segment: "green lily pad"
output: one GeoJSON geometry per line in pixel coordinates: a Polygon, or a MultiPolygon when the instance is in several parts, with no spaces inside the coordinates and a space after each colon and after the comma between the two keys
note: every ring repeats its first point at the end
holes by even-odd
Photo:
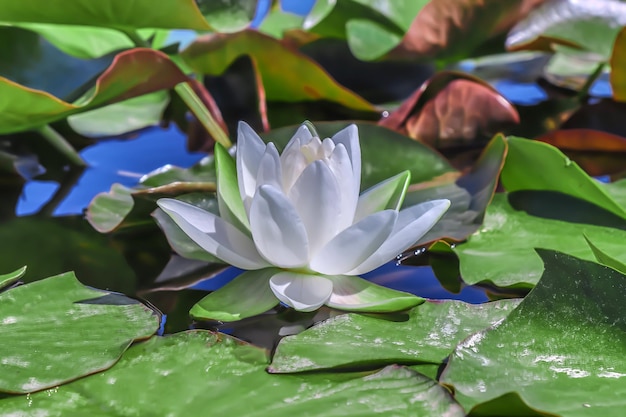
{"type": "Polygon", "coordinates": [[[194,331],[164,337],[155,337],[130,349],[112,369],[58,388],[24,397],[13,397],[0,400],[0,413],[6,415],[23,413],[57,415],[131,416],[136,415],[198,415],[267,416],[327,416],[332,417],[369,416],[383,413],[389,416],[444,415],[454,417],[462,417],[464,413],[451,397],[449,392],[432,380],[406,368],[391,366],[371,375],[355,374],[323,374],[300,376],[267,374],[264,369],[267,363],[265,351],[240,342],[226,335],[200,331],[194,331]]]}
{"type": "Polygon", "coordinates": [[[294,372],[343,367],[373,367],[396,363],[410,364],[423,363],[441,364],[458,343],[473,333],[496,323],[508,315],[518,304],[520,300],[505,300],[477,305],[452,300],[440,302],[427,302],[411,310],[405,321],[397,321],[355,314],[347,314],[330,319],[299,334],[281,339],[268,371],[277,373],[294,372]]]}
{"type": "Polygon", "coordinates": [[[505,320],[494,328],[477,333],[458,346],[441,377],[441,381],[454,387],[456,398],[468,409],[483,403],[489,404],[494,415],[510,415],[510,403],[505,394],[518,395],[522,401],[535,410],[562,416],[621,416],[626,405],[626,378],[623,347],[626,342],[626,322],[622,307],[626,299],[626,276],[608,267],[553,251],[537,250],[545,265],[545,272],[536,287],[505,320]]]}
{"type": "Polygon", "coordinates": [[[17,270],[7,274],[0,275],[0,290],[1,290],[15,283],[23,276],[25,272],[27,267],[25,266],[17,270]]]}
{"type": "Polygon", "coordinates": [[[81,111],[142,95],[159,90],[167,89],[187,80],[186,75],[163,53],[149,49],[138,48],[118,54],[109,68],[97,79],[94,89],[79,101],[74,103],[65,102],[45,92],[24,87],[0,76],[0,133],[8,133],[32,129],[81,111]]]}
{"type": "MultiPolygon", "coordinates": [[[[597,262],[604,265],[612,268],[623,274],[626,274],[626,264],[618,259],[608,254],[598,247],[598,244],[594,244],[586,235],[585,238],[587,242],[593,252],[597,262]]],[[[619,253],[623,254],[623,250],[619,253]]]]}
{"type": "Polygon", "coordinates": [[[290,102],[322,100],[329,100],[357,110],[374,111],[374,107],[366,100],[337,83],[314,61],[298,51],[288,48],[277,40],[254,30],[247,30],[226,35],[209,35],[198,39],[180,54],[184,60],[194,71],[212,76],[221,75],[240,56],[249,54],[262,81],[267,100],[290,102]]]}
{"type": "Polygon", "coordinates": [[[12,393],[28,393],[52,387],[83,376],[106,369],[112,366],[133,341],[150,337],[158,329],[160,320],[157,314],[138,301],[119,294],[90,289],[79,283],[73,273],[67,273],[40,281],[17,287],[0,294],[0,358],[0,391],[12,393]]]}
{"type": "MultiPolygon", "coordinates": [[[[563,221],[535,216],[513,209],[507,200],[507,194],[497,194],[488,208],[482,227],[468,238],[467,242],[458,245],[453,249],[459,258],[461,275],[466,284],[488,283],[497,285],[501,287],[518,286],[529,288],[538,282],[543,270],[543,265],[533,248],[537,247],[559,251],[588,260],[595,258],[583,235],[602,243],[612,253],[623,252],[623,246],[626,239],[626,231],[615,228],[563,221]]],[[[564,204],[556,207],[565,214],[575,214],[579,211],[587,211],[589,206],[577,204],[575,199],[567,200],[556,195],[564,204]]],[[[545,204],[548,202],[544,198],[538,202],[545,204]]]]}
{"type": "Polygon", "coordinates": [[[154,7],[154,3],[148,0],[138,0],[130,2],[123,0],[111,0],[96,2],[89,0],[50,0],[43,3],[37,0],[26,0],[18,2],[7,0],[0,0],[0,15],[3,22],[46,23],[69,25],[106,27],[122,30],[133,30],[143,28],[210,30],[211,26],[206,21],[193,0],[164,0],[160,2],[158,7],[154,7]]]}
{"type": "Polygon", "coordinates": [[[621,217],[626,219],[626,209],[612,198],[600,183],[587,175],[576,163],[572,161],[559,150],[551,145],[544,143],[510,136],[507,140],[509,148],[505,164],[502,170],[501,179],[506,190],[510,192],[521,190],[543,190],[560,192],[587,201],[605,209],[621,217]]]}

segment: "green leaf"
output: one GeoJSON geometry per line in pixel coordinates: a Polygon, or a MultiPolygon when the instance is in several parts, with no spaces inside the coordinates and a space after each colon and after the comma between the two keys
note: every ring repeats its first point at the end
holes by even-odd
{"type": "Polygon", "coordinates": [[[87,218],[90,224],[99,232],[104,233],[114,230],[132,210],[134,204],[132,194],[132,189],[120,184],[113,184],[110,191],[97,194],[91,202],[87,210],[87,218]]]}
{"type": "Polygon", "coordinates": [[[555,2],[545,2],[531,12],[510,31],[507,38],[507,47],[517,49],[532,48],[534,44],[548,43],[553,44],[557,43],[574,46],[578,46],[606,58],[610,56],[613,43],[626,18],[626,8],[620,0],[609,0],[599,1],[593,4],[569,0],[555,2]]]}
{"type": "Polygon", "coordinates": [[[25,0],[18,2],[10,0],[0,0],[0,15],[3,22],[45,23],[69,25],[107,27],[122,30],[134,30],[142,28],[184,29],[205,30],[212,29],[207,23],[193,0],[163,0],[159,2],[159,7],[154,7],[154,3],[148,0],[136,0],[131,2],[124,0],[111,0],[95,2],[88,0],[50,0],[43,3],[37,0],[25,0]]]}
{"type": "Polygon", "coordinates": [[[294,336],[290,336],[281,340],[269,369],[272,372],[297,372],[321,369],[358,366],[373,367],[396,363],[410,364],[423,363],[440,364],[454,350],[455,345],[473,333],[492,325],[505,318],[520,300],[503,300],[486,304],[474,305],[458,301],[427,302],[410,311],[407,319],[395,321],[384,316],[375,317],[353,314],[342,315],[328,320],[294,336]]]}
{"type": "Polygon", "coordinates": [[[462,417],[464,412],[445,389],[432,380],[406,368],[391,366],[371,375],[355,374],[330,375],[322,374],[301,376],[271,375],[264,370],[267,363],[265,352],[223,334],[195,331],[164,337],[155,337],[130,349],[115,367],[107,371],[58,388],[28,396],[0,399],[0,415],[25,414],[112,416],[161,415],[199,416],[207,414],[258,417],[270,415],[277,417],[298,416],[359,417],[383,414],[396,417],[424,415],[462,417]]]}
{"type": "Polygon", "coordinates": [[[10,273],[6,274],[0,275],[0,290],[1,290],[15,283],[23,276],[26,271],[27,266],[23,266],[23,267],[10,273]]]}
{"type": "Polygon", "coordinates": [[[162,119],[162,115],[170,100],[168,92],[164,91],[158,91],[153,93],[143,95],[92,110],[69,116],[67,120],[70,126],[78,133],[85,136],[105,137],[118,136],[123,134],[159,124],[162,119]]]}
{"type": "MultiPolygon", "coordinates": [[[[497,194],[488,208],[482,228],[468,238],[467,243],[457,244],[454,250],[459,257],[461,275],[466,284],[491,283],[501,287],[516,286],[528,288],[537,283],[543,270],[542,262],[533,249],[537,247],[559,251],[588,260],[593,260],[594,256],[585,240],[583,233],[595,241],[602,242],[613,254],[622,251],[626,237],[626,231],[611,227],[604,227],[581,223],[568,222],[535,216],[513,209],[507,201],[507,194],[497,194]]],[[[585,212],[589,211],[589,206],[579,204],[575,199],[567,200],[562,196],[554,195],[562,204],[556,206],[555,211],[574,214],[581,211],[585,212]]],[[[548,198],[537,198],[539,205],[548,206],[548,198]]],[[[607,212],[595,214],[601,216],[607,212]]],[[[548,197],[541,194],[537,197],[548,197]]]]}
{"type": "Polygon", "coordinates": [[[441,377],[443,383],[454,386],[455,397],[468,409],[486,402],[501,415],[509,415],[510,405],[505,394],[517,394],[529,407],[552,415],[571,416],[621,416],[626,405],[626,380],[623,347],[626,342],[626,320],[622,310],[626,297],[626,276],[608,267],[553,251],[537,250],[545,265],[544,274],[535,288],[505,320],[495,327],[473,335],[457,347],[441,377]]]}
{"type": "MultiPolygon", "coordinates": [[[[587,243],[591,249],[598,263],[608,266],[614,269],[623,274],[626,274],[626,264],[623,262],[611,256],[603,251],[586,236],[584,236],[587,243]]],[[[623,253],[623,251],[620,252],[623,253]]]]}
{"type": "Polygon", "coordinates": [[[586,174],[576,163],[572,161],[558,149],[545,143],[510,136],[507,140],[509,148],[505,164],[502,170],[501,179],[506,190],[510,192],[521,190],[543,190],[560,192],[587,201],[605,209],[621,217],[626,219],[626,209],[616,202],[598,182],[586,174]]]}
{"type": "Polygon", "coordinates": [[[229,322],[235,321],[261,314],[276,306],[279,302],[269,286],[269,280],[278,270],[271,268],[261,270],[249,271],[243,273],[221,288],[213,292],[194,305],[190,311],[190,315],[195,319],[214,320],[229,322]]]}
{"type": "MultiPolygon", "coordinates": [[[[362,158],[362,177],[361,190],[365,190],[377,184],[406,170],[410,171],[412,184],[430,180],[438,176],[455,171],[445,158],[427,146],[395,132],[368,122],[355,122],[358,128],[362,158]]],[[[267,142],[274,142],[279,149],[283,148],[295,133],[297,127],[291,126],[273,130],[260,136],[267,142]]],[[[350,124],[350,122],[340,121],[342,122],[316,122],[315,126],[321,138],[331,137],[336,133],[350,124]]]]}
{"type": "Polygon", "coordinates": [[[160,320],[157,314],[138,301],[119,294],[90,289],[79,283],[72,272],[11,289],[0,294],[0,355],[3,359],[0,365],[0,391],[12,393],[28,393],[52,387],[80,377],[111,367],[134,340],[148,338],[158,329],[160,320]]]}
{"type": "Polygon", "coordinates": [[[374,111],[374,107],[363,98],[341,86],[328,75],[317,63],[298,51],[288,48],[277,40],[254,30],[246,30],[237,33],[219,36],[211,36],[199,38],[180,54],[187,64],[197,72],[209,75],[221,75],[240,56],[249,54],[262,81],[267,100],[291,102],[322,100],[329,100],[357,110],[374,111]]]}
{"type": "Polygon", "coordinates": [[[163,53],[148,49],[135,49],[119,53],[109,68],[97,79],[94,89],[76,103],[68,103],[42,91],[29,89],[0,76],[0,133],[16,132],[35,128],[78,112],[156,91],[169,88],[187,80],[185,74],[163,53]]]}
{"type": "Polygon", "coordinates": [[[197,0],[196,2],[201,12],[211,25],[214,30],[218,32],[236,32],[244,29],[248,27],[254,17],[258,0],[219,1],[209,0],[197,0]]]}
{"type": "Polygon", "coordinates": [[[335,308],[346,311],[382,313],[401,311],[414,307],[424,302],[424,299],[409,293],[395,290],[375,284],[357,276],[339,275],[326,277],[333,282],[333,293],[326,305],[335,308]]]}

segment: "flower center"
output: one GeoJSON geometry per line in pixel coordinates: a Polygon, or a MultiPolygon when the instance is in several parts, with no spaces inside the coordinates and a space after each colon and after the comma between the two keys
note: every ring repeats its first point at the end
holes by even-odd
{"type": "Polygon", "coordinates": [[[330,139],[326,139],[323,141],[316,137],[315,137],[310,140],[310,142],[300,147],[300,151],[305,158],[307,166],[308,165],[318,160],[328,159],[335,147],[334,142],[330,139]]]}

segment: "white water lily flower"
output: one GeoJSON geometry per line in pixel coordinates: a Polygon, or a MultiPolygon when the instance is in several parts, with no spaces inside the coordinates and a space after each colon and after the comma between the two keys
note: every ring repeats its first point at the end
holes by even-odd
{"type": "Polygon", "coordinates": [[[357,127],[353,124],[324,141],[313,135],[306,125],[302,125],[280,155],[273,143],[265,144],[249,126],[242,122],[239,126],[235,163],[223,147],[217,144],[215,153],[218,170],[218,201],[220,216],[175,199],[159,199],[158,204],[194,242],[208,252],[227,263],[246,270],[258,270],[270,267],[279,269],[265,276],[273,293],[280,301],[301,311],[312,311],[325,304],[358,311],[358,306],[372,305],[373,300],[358,296],[354,288],[374,285],[356,277],[347,277],[366,273],[386,263],[418,241],[439,219],[450,206],[449,200],[434,200],[399,210],[411,177],[407,170],[373,187],[359,195],[361,180],[361,158],[357,127]]]}

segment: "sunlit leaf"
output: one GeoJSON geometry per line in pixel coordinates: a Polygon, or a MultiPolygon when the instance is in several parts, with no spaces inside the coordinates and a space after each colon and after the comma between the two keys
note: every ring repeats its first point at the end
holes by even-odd
{"type": "Polygon", "coordinates": [[[344,367],[361,367],[370,368],[396,363],[410,364],[419,363],[427,363],[440,364],[451,352],[455,345],[473,333],[492,325],[505,317],[517,304],[519,300],[506,300],[486,304],[474,305],[456,301],[428,302],[410,310],[406,320],[394,321],[393,318],[375,317],[353,314],[342,315],[328,320],[294,336],[290,336],[281,340],[269,368],[270,372],[281,373],[344,367]]]}
{"type": "Polygon", "coordinates": [[[519,122],[519,115],[513,106],[489,84],[479,79],[462,73],[452,72],[439,72],[425,83],[403,102],[401,106],[379,122],[380,125],[396,130],[429,145],[442,148],[469,142],[491,136],[503,128],[519,122]]]}
{"type": "Polygon", "coordinates": [[[94,90],[80,100],[80,104],[65,102],[45,92],[26,88],[0,76],[0,133],[7,133],[35,128],[45,124],[94,107],[169,88],[188,79],[164,53],[148,49],[134,49],[119,54],[108,69],[98,78],[94,90]]]}
{"type": "Polygon", "coordinates": [[[583,235],[602,243],[609,253],[618,253],[623,250],[623,243],[626,238],[626,225],[622,219],[602,210],[593,210],[593,206],[562,194],[533,193],[519,196],[518,204],[528,204],[528,211],[534,205],[544,218],[513,209],[507,201],[507,195],[497,194],[488,208],[483,225],[478,231],[469,237],[467,243],[457,244],[454,249],[460,260],[461,276],[466,283],[471,284],[482,282],[493,283],[501,287],[516,286],[529,287],[537,283],[543,270],[542,262],[533,249],[537,247],[559,251],[588,260],[595,259],[583,235]],[[589,224],[594,219],[606,222],[606,227],[589,224]],[[566,215],[577,222],[566,221],[566,215]]]}
{"type": "Polygon", "coordinates": [[[194,70],[207,75],[221,75],[239,56],[249,55],[254,62],[262,80],[268,100],[289,102],[319,100],[329,100],[353,109],[373,111],[373,106],[362,98],[338,84],[316,63],[301,53],[285,46],[275,39],[253,30],[247,30],[234,34],[209,35],[198,39],[182,53],[184,59],[194,70]],[[289,71],[283,70],[289,67],[289,71]]]}
{"type": "Polygon", "coordinates": [[[603,57],[608,58],[615,38],[621,27],[626,24],[626,3],[619,0],[599,0],[592,2],[584,2],[573,0],[563,0],[559,1],[547,1],[532,11],[509,32],[506,43],[508,48],[513,49],[535,48],[539,46],[554,43],[581,47],[589,51],[593,51],[603,57]]]}
{"type": "Polygon", "coordinates": [[[9,22],[47,23],[67,25],[92,26],[107,27],[122,30],[133,30],[143,28],[187,29],[202,30],[212,29],[207,23],[193,0],[163,0],[159,2],[159,7],[154,7],[154,3],[148,0],[138,0],[130,2],[125,0],[110,0],[95,2],[88,0],[50,0],[43,3],[37,0],[25,0],[18,2],[10,0],[0,0],[0,14],[2,21],[9,22]]]}
{"type": "Polygon", "coordinates": [[[0,294],[0,355],[3,359],[0,365],[0,391],[14,393],[27,393],[53,387],[71,380],[111,367],[134,340],[149,338],[158,328],[160,320],[154,311],[137,301],[118,294],[90,289],[79,283],[72,272],[8,290],[0,294]]]}
{"type": "Polygon", "coordinates": [[[504,394],[519,395],[521,401],[536,410],[563,416],[596,416],[600,413],[607,416],[620,416],[626,404],[626,382],[624,370],[623,347],[626,342],[626,326],[622,306],[626,298],[626,277],[611,268],[553,251],[538,250],[545,265],[543,276],[535,288],[505,320],[494,328],[477,333],[458,346],[441,377],[442,382],[453,386],[458,400],[468,409],[485,402],[489,403],[494,415],[510,415],[511,404],[504,394]]]}
{"type": "Polygon", "coordinates": [[[24,274],[26,270],[27,266],[25,266],[10,273],[0,275],[0,290],[4,289],[4,288],[13,284],[19,280],[24,274]]]}
{"type": "Polygon", "coordinates": [[[556,148],[545,143],[510,136],[507,140],[509,149],[504,167],[502,171],[502,182],[507,191],[511,192],[521,190],[543,190],[560,192],[592,203],[623,218],[626,218],[626,209],[612,199],[597,181],[588,176],[577,164],[573,162],[556,148]]]}
{"type": "Polygon", "coordinates": [[[197,331],[155,338],[132,347],[113,369],[58,388],[29,396],[7,398],[0,401],[0,413],[7,415],[14,413],[55,413],[65,415],[203,415],[209,412],[216,415],[251,416],[301,416],[358,417],[378,414],[382,409],[386,415],[400,416],[432,415],[463,416],[463,411],[454,401],[448,391],[433,381],[406,368],[391,366],[371,375],[355,374],[332,375],[326,374],[298,376],[269,375],[265,370],[267,359],[264,351],[238,341],[226,335],[197,331]]]}

